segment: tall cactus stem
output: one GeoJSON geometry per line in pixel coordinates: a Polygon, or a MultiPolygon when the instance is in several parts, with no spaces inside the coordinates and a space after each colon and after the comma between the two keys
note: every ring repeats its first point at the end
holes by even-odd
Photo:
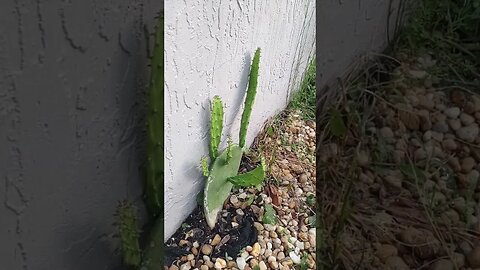
{"type": "Polygon", "coordinates": [[[218,149],[220,142],[222,132],[223,128],[223,115],[224,117],[223,105],[220,96],[214,96],[212,103],[211,128],[210,126],[210,158],[212,163],[218,156],[218,149]]]}
{"type": "Polygon", "coordinates": [[[241,124],[239,136],[239,146],[244,150],[245,144],[246,136],[252,109],[256,94],[259,65],[260,57],[260,48],[257,48],[253,60],[250,71],[248,88],[245,103],[244,109],[241,120],[241,124]]]}
{"type": "Polygon", "coordinates": [[[164,163],[164,76],[164,16],[162,12],[159,18],[159,22],[157,26],[151,66],[151,79],[148,93],[147,136],[147,175],[145,192],[147,208],[152,216],[156,217],[163,213],[163,209],[164,163]]]}

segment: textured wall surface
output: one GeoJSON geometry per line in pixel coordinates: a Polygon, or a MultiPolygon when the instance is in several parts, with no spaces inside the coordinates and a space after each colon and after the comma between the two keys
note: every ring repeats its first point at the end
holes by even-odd
{"type": "MultiPolygon", "coordinates": [[[[166,239],[172,234],[196,205],[195,197],[203,186],[205,181],[198,168],[202,155],[208,155],[208,128],[210,100],[215,95],[221,95],[225,106],[224,134],[231,134],[234,142],[238,142],[238,131],[251,60],[257,46],[262,48],[257,96],[253,109],[246,143],[251,143],[267,119],[286,106],[289,94],[298,84],[315,49],[315,1],[309,0],[273,1],[269,0],[253,1],[220,0],[206,1],[184,1],[166,0],[165,5],[166,14],[165,23],[165,37],[166,131],[165,204],[166,239]]],[[[221,144],[225,145],[226,135],[221,144]]]]}
{"type": "Polygon", "coordinates": [[[372,0],[322,0],[317,2],[317,22],[318,26],[317,31],[318,40],[317,53],[317,70],[318,74],[317,79],[317,90],[321,91],[324,86],[330,83],[343,74],[352,62],[357,58],[368,53],[383,51],[386,47],[389,39],[393,38],[399,4],[399,0],[388,0],[384,1],[372,0]]]}
{"type": "Polygon", "coordinates": [[[144,141],[145,86],[148,79],[147,59],[149,34],[153,32],[154,18],[163,5],[162,1],[146,0],[85,0],[81,1],[55,0],[50,1],[2,0],[0,4],[0,201],[0,269],[12,270],[75,269],[120,269],[120,260],[117,249],[119,244],[114,235],[113,216],[118,200],[127,198],[140,201],[143,183],[144,141]]]}

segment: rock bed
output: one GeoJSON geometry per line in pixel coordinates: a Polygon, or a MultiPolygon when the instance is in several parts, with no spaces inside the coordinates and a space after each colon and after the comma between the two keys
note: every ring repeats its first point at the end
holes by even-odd
{"type": "Polygon", "coordinates": [[[299,269],[300,265],[307,269],[316,269],[315,262],[316,232],[314,228],[315,216],[315,183],[316,179],[315,162],[315,122],[301,120],[301,111],[285,111],[266,127],[264,132],[258,136],[250,152],[243,156],[240,172],[250,170],[256,166],[258,153],[262,153],[269,169],[265,183],[260,191],[254,188],[244,189],[235,189],[225,204],[216,227],[212,230],[206,225],[202,208],[197,208],[179,229],[166,243],[166,269],[234,269],[249,270],[257,266],[260,270],[271,269],[299,269]],[[263,218],[266,204],[272,206],[276,213],[276,224],[263,224],[263,218]]]}
{"type": "Polygon", "coordinates": [[[348,115],[352,108],[364,116],[365,122],[350,123],[346,119],[348,130],[341,139],[327,136],[320,145],[319,156],[320,177],[321,181],[320,188],[324,195],[325,233],[337,233],[338,239],[325,243],[321,255],[332,254],[334,245],[340,251],[337,262],[347,269],[422,269],[444,270],[457,269],[480,269],[480,180],[480,138],[479,134],[480,116],[480,96],[460,87],[440,87],[439,80],[429,73],[435,65],[435,61],[428,54],[411,61],[406,57],[391,73],[390,82],[381,82],[383,87],[364,87],[371,90],[362,91],[363,99],[352,93],[339,109],[343,115],[348,115]],[[342,200],[339,186],[347,189],[349,179],[353,179],[350,208],[343,232],[339,233],[329,229],[339,224],[341,208],[334,205],[342,200]],[[336,187],[335,180],[343,183],[336,187]]]}

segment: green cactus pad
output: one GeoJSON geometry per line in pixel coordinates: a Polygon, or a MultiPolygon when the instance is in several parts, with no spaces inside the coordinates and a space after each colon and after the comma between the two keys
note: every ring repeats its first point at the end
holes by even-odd
{"type": "Polygon", "coordinates": [[[227,179],[236,175],[237,175],[241,160],[242,154],[242,149],[237,145],[232,145],[230,149],[231,157],[228,163],[226,162],[227,158],[227,149],[221,155],[216,158],[211,167],[210,173],[205,186],[204,193],[204,210],[207,223],[212,230],[215,226],[218,214],[222,208],[225,201],[229,195],[233,186],[227,179]]]}
{"type": "Polygon", "coordinates": [[[210,157],[212,162],[217,158],[218,154],[218,148],[221,138],[223,126],[223,118],[224,114],[223,109],[223,105],[220,96],[214,96],[212,103],[211,128],[210,126],[210,157]]]}

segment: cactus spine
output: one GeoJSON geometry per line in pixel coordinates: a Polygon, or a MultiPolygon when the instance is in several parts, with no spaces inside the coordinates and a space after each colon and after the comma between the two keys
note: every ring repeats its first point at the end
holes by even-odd
{"type": "Polygon", "coordinates": [[[218,154],[218,149],[220,142],[223,126],[223,117],[224,115],[222,102],[219,96],[214,96],[212,104],[212,110],[211,121],[210,136],[211,139],[210,144],[210,157],[213,162],[217,158],[218,154]]]}
{"type": "Polygon", "coordinates": [[[244,109],[241,120],[241,124],[239,136],[239,146],[243,149],[245,146],[246,135],[252,109],[256,94],[257,83],[259,66],[260,56],[260,48],[257,48],[253,60],[250,72],[248,88],[246,97],[244,109]]]}

